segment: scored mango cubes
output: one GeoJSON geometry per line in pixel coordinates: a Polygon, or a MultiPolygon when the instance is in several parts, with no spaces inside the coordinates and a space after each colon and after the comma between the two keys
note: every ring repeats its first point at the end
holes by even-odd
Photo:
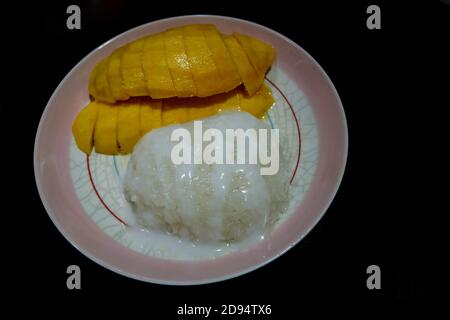
{"type": "Polygon", "coordinates": [[[170,29],[132,41],[121,47],[117,48],[107,57],[99,61],[92,70],[88,82],[88,90],[94,100],[79,113],[72,126],[72,130],[76,143],[81,151],[89,155],[94,147],[96,152],[109,155],[128,154],[132,152],[135,144],[145,133],[162,126],[181,123],[211,116],[219,112],[230,110],[238,110],[248,112],[257,117],[262,117],[274,103],[270,89],[263,84],[265,75],[275,59],[275,51],[273,47],[258,39],[239,33],[228,35],[222,34],[213,24],[192,24],[170,29]]]}
{"type": "Polygon", "coordinates": [[[174,28],[135,40],[113,51],[109,57],[100,61],[93,69],[91,73],[88,88],[90,93],[96,100],[109,103],[127,100],[131,97],[147,96],[155,99],[177,97],[206,97],[228,92],[243,83],[248,94],[252,95],[261,87],[264,77],[274,60],[276,50],[268,44],[258,39],[237,33],[230,35],[224,35],[212,24],[194,24],[174,28]]]}
{"type": "Polygon", "coordinates": [[[236,110],[245,111],[257,117],[262,117],[273,104],[274,102],[270,89],[264,85],[251,97],[242,86],[225,93],[203,98],[196,97],[186,98],[152,99],[147,97],[137,98],[132,98],[124,102],[110,104],[94,101],[87,105],[78,115],[73,124],[72,130],[76,143],[80,150],[89,155],[94,146],[96,152],[109,155],[128,154],[133,151],[134,146],[143,135],[152,130],[163,126],[191,121],[211,116],[220,112],[230,110],[236,110]]]}

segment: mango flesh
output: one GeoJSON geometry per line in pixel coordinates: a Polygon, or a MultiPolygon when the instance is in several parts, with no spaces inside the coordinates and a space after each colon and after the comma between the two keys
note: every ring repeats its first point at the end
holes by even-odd
{"type": "Polygon", "coordinates": [[[207,44],[205,35],[204,34],[201,25],[190,25],[183,27],[183,35],[190,67],[197,90],[197,97],[207,97],[222,92],[220,77],[217,66],[213,59],[212,53],[207,44]]]}
{"type": "Polygon", "coordinates": [[[255,64],[258,71],[265,74],[270,67],[273,63],[275,59],[276,54],[275,49],[264,42],[258,39],[250,37],[245,35],[240,35],[247,38],[249,42],[252,49],[253,53],[250,59],[255,64]]]}
{"type": "Polygon", "coordinates": [[[96,152],[108,155],[114,155],[119,153],[118,143],[117,138],[117,129],[119,109],[116,105],[114,105],[98,102],[91,102],[93,103],[97,103],[99,106],[98,114],[95,126],[94,133],[94,143],[96,152]]]}
{"type": "Polygon", "coordinates": [[[236,33],[232,35],[222,35],[214,25],[195,24],[174,28],[133,41],[122,47],[117,49],[105,60],[100,61],[91,74],[88,87],[91,95],[97,100],[110,103],[127,100],[129,97],[148,96],[155,99],[177,97],[206,97],[230,91],[243,83],[248,94],[253,95],[262,85],[265,74],[274,60],[275,52],[271,46],[257,39],[236,33]]]}
{"type": "Polygon", "coordinates": [[[263,117],[267,110],[267,105],[273,105],[274,101],[272,94],[270,90],[267,86],[263,85],[260,90],[258,90],[252,97],[245,91],[240,92],[238,96],[239,100],[239,106],[240,110],[250,113],[256,117],[259,118],[263,117]]]}
{"type": "Polygon", "coordinates": [[[142,136],[146,133],[153,129],[158,128],[162,126],[161,116],[162,112],[162,99],[153,99],[146,97],[141,98],[140,111],[140,121],[139,125],[140,129],[140,135],[142,136]]]}
{"type": "Polygon", "coordinates": [[[112,95],[115,100],[126,100],[130,97],[125,91],[122,78],[121,63],[122,57],[126,47],[121,47],[116,50],[111,54],[107,60],[108,66],[107,77],[108,75],[110,89],[112,95]]]}
{"type": "Polygon", "coordinates": [[[107,74],[108,69],[107,68],[107,62],[106,60],[102,60],[99,64],[97,72],[97,76],[95,80],[94,87],[95,85],[95,92],[98,94],[99,100],[110,103],[114,103],[116,101],[115,100],[112,96],[110,89],[109,82],[107,74]]]}
{"type": "Polygon", "coordinates": [[[144,47],[144,39],[140,39],[129,43],[125,48],[121,60],[121,65],[120,65],[125,93],[130,96],[144,96],[148,95],[142,63],[142,58],[144,47]]]}
{"type": "Polygon", "coordinates": [[[236,38],[232,36],[224,36],[223,38],[232,57],[238,70],[238,72],[244,84],[246,91],[252,96],[260,87],[262,83],[262,79],[261,78],[251,64],[249,59],[247,55],[241,46],[236,38]]]}
{"type": "Polygon", "coordinates": [[[190,68],[190,64],[186,52],[183,35],[183,30],[180,28],[173,28],[164,32],[164,40],[165,56],[167,60],[167,63],[173,82],[178,97],[192,97],[197,95],[197,91],[194,82],[190,68]]]}
{"type": "Polygon", "coordinates": [[[237,83],[239,84],[242,82],[239,75],[237,68],[223,40],[221,35],[216,28],[212,25],[201,25],[207,44],[211,52],[214,61],[218,71],[220,77],[220,81],[215,80],[219,82],[221,92],[227,92],[235,88],[237,83]]]}
{"type": "Polygon", "coordinates": [[[88,155],[91,153],[93,146],[93,140],[94,130],[97,118],[99,106],[97,102],[93,102],[88,104],[85,108],[81,110],[74,122],[72,126],[72,132],[75,138],[75,141],[79,149],[88,155]]]}
{"type": "MultiPolygon", "coordinates": [[[[244,92],[244,90],[241,90],[236,93],[233,91],[223,94],[224,98],[224,101],[218,106],[219,110],[217,111],[227,111],[236,110],[240,111],[241,109],[241,102],[240,98],[244,92]]],[[[271,106],[273,104],[273,100],[268,102],[264,106],[260,106],[267,110],[267,106],[271,106]]],[[[255,105],[254,107],[255,109],[261,107],[255,105]]],[[[264,86],[264,87],[268,89],[268,88],[264,86]]],[[[251,110],[250,113],[252,113],[251,110]]]]}
{"type": "Polygon", "coordinates": [[[142,66],[145,74],[146,84],[149,94],[153,98],[163,98],[176,96],[176,91],[170,72],[169,67],[167,63],[164,45],[164,35],[161,33],[145,38],[142,60],[142,66]]]}
{"type": "Polygon", "coordinates": [[[252,66],[255,70],[258,78],[258,81],[262,82],[267,71],[267,70],[272,63],[275,56],[273,48],[267,45],[261,41],[239,33],[233,33],[233,36],[236,38],[248,57],[252,66]]]}
{"type": "Polygon", "coordinates": [[[208,117],[218,113],[217,102],[213,100],[221,99],[217,97],[222,95],[216,95],[215,99],[211,97],[202,98],[194,97],[191,101],[187,101],[189,106],[188,111],[188,120],[190,121],[208,117]]]}
{"type": "Polygon", "coordinates": [[[96,83],[99,66],[101,65],[101,63],[97,63],[91,72],[88,82],[88,90],[89,94],[93,97],[97,97],[99,96],[96,90],[96,83]]]}
{"type": "Polygon", "coordinates": [[[183,101],[187,99],[173,98],[163,100],[162,117],[162,126],[165,126],[178,123],[186,122],[188,119],[188,112],[189,106],[183,101]]]}
{"type": "Polygon", "coordinates": [[[264,85],[252,96],[248,95],[245,89],[241,86],[229,92],[203,98],[196,97],[187,98],[153,99],[146,97],[129,99],[128,101],[114,104],[107,104],[93,101],[84,109],[80,113],[74,121],[73,132],[76,141],[81,151],[90,154],[92,147],[92,131],[94,131],[94,144],[96,152],[110,155],[130,153],[140,137],[151,130],[167,125],[191,121],[211,116],[219,112],[229,110],[239,110],[248,112],[257,117],[262,117],[273,104],[274,102],[270,89],[264,85]],[[99,108],[97,115],[94,108],[99,108]]]}
{"type": "Polygon", "coordinates": [[[119,152],[122,154],[127,154],[132,152],[134,146],[140,138],[140,98],[135,98],[121,103],[116,107],[120,110],[118,111],[117,130],[117,140],[119,148],[119,152]]]}

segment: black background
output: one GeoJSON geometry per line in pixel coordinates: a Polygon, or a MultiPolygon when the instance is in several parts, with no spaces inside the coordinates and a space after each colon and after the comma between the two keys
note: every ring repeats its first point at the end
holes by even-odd
{"type": "Polygon", "coordinates": [[[162,318],[175,318],[177,305],[271,304],[274,319],[297,314],[312,301],[324,303],[336,301],[351,305],[367,305],[372,308],[393,303],[409,303],[412,307],[416,301],[431,301],[437,298],[441,278],[445,277],[436,250],[436,229],[444,209],[439,204],[442,199],[433,179],[442,180],[437,160],[446,146],[434,142],[441,132],[439,112],[449,106],[448,60],[450,56],[446,46],[450,33],[450,5],[437,1],[410,2],[358,1],[303,1],[296,3],[280,0],[268,2],[254,1],[108,1],[98,1],[45,3],[39,2],[1,4],[2,64],[1,135],[4,139],[2,159],[4,175],[2,201],[5,230],[4,250],[10,254],[3,264],[8,270],[4,277],[16,299],[43,297],[51,302],[55,298],[68,302],[94,302],[105,297],[109,307],[126,306],[160,314],[162,318]],[[133,27],[165,17],[200,13],[233,16],[257,22],[284,34],[308,51],[323,67],[335,85],[344,105],[349,128],[349,155],[345,175],[337,195],[325,216],[301,243],[273,262],[249,274],[220,283],[190,287],[174,287],[149,284],[126,278],[105,269],[86,258],[68,243],[52,224],[45,211],[36,189],[32,165],[34,140],[40,117],[50,96],[61,80],[79,60],[108,39],[133,27]],[[82,290],[69,291],[66,287],[66,267],[72,264],[80,265],[82,272],[82,290]],[[367,30],[366,25],[366,7],[377,3],[381,8],[382,30],[367,30]],[[382,289],[370,291],[366,288],[366,267],[372,264],[380,265],[382,289]],[[69,4],[78,4],[81,9],[81,30],[68,30],[66,9],[69,4]]]}

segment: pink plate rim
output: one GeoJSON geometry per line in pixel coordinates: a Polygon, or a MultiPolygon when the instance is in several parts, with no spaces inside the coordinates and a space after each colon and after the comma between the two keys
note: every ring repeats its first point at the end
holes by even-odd
{"type": "MultiPolygon", "coordinates": [[[[187,15],[154,21],[129,30],[111,39],[95,49],[85,57],[68,73],[55,90],[47,104],[39,123],[34,146],[34,169],[37,188],[44,206],[50,218],[61,233],[73,246],[90,259],[108,269],[131,278],[152,283],[176,285],[190,285],[216,282],[236,277],[254,270],[277,258],[301,241],[319,221],[325,213],[336,194],[344,174],[348,151],[348,135],[347,124],[343,107],[336,89],[323,69],[304,49],[278,32],[253,22],[231,17],[212,15],[187,15]],[[237,26],[264,39],[269,38],[284,44],[288,49],[299,52],[303,59],[294,65],[292,69],[303,71],[309,77],[303,77],[301,72],[289,74],[299,85],[308,99],[313,109],[319,131],[319,158],[315,176],[305,197],[293,214],[271,234],[269,243],[261,243],[245,252],[237,252],[213,260],[197,261],[186,261],[168,260],[146,256],[123,246],[105,234],[83,210],[74,190],[69,171],[69,149],[71,133],[67,128],[78,110],[62,111],[55,106],[63,104],[67,83],[85,81],[87,73],[84,66],[97,56],[108,54],[106,48],[113,49],[112,45],[120,45],[129,36],[135,35],[149,28],[163,29],[177,24],[204,23],[214,23],[219,26],[237,26]],[[62,134],[55,134],[54,129],[61,128],[62,134]]],[[[82,99],[68,92],[69,101],[82,99]]],[[[286,52],[286,57],[294,53],[286,52]]]]}

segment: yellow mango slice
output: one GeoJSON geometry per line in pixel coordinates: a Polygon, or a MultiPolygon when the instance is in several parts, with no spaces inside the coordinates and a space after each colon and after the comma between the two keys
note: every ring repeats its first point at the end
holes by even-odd
{"type": "Polygon", "coordinates": [[[185,99],[179,98],[172,98],[168,99],[164,99],[162,105],[162,126],[165,126],[173,124],[186,122],[188,119],[188,111],[189,105],[185,102],[190,98],[185,99]]]}
{"type": "Polygon", "coordinates": [[[237,40],[237,39],[232,36],[223,36],[224,41],[228,49],[237,68],[246,90],[252,96],[260,87],[262,83],[262,79],[258,75],[255,70],[252,66],[245,52],[237,40]]]}
{"type": "Polygon", "coordinates": [[[114,103],[116,101],[115,100],[112,96],[107,75],[107,62],[104,58],[99,64],[96,77],[95,84],[95,90],[99,99],[102,101],[110,103],[114,103]]]}
{"type": "Polygon", "coordinates": [[[142,98],[140,108],[140,132],[141,136],[142,136],[151,130],[162,126],[162,100],[158,99],[142,98]]]}
{"type": "Polygon", "coordinates": [[[233,110],[240,111],[241,109],[240,103],[240,99],[239,97],[241,92],[245,92],[244,91],[241,87],[239,89],[228,92],[229,93],[222,94],[224,99],[223,103],[219,106],[219,111],[229,111],[233,110]]]}
{"type": "Polygon", "coordinates": [[[252,97],[246,92],[241,92],[239,96],[239,100],[240,110],[248,112],[256,117],[261,118],[266,112],[274,103],[274,99],[270,90],[266,85],[263,85],[260,90],[258,90],[252,97]]]}
{"type": "Polygon", "coordinates": [[[149,94],[153,98],[164,98],[176,96],[177,94],[169,69],[166,59],[166,55],[164,45],[164,33],[159,33],[145,38],[143,50],[142,61],[146,82],[149,94]]]}
{"type": "Polygon", "coordinates": [[[88,91],[91,96],[97,98],[98,96],[98,94],[96,90],[96,82],[99,66],[100,68],[101,63],[97,63],[91,72],[88,82],[88,91]]]}
{"type": "Polygon", "coordinates": [[[173,28],[164,32],[164,46],[167,63],[178,97],[191,97],[196,95],[197,93],[192,76],[188,59],[184,45],[183,32],[181,28],[173,28]]]}
{"type": "Polygon", "coordinates": [[[148,91],[146,85],[142,62],[141,62],[143,54],[144,44],[144,39],[141,39],[134,41],[125,46],[121,61],[121,67],[122,79],[125,93],[131,96],[148,96],[148,91]]]}
{"type": "Polygon", "coordinates": [[[260,40],[238,33],[223,36],[213,24],[195,24],[174,28],[136,40],[114,51],[106,61],[102,60],[94,67],[89,79],[88,89],[91,95],[97,100],[111,103],[126,100],[130,97],[149,96],[155,99],[177,97],[206,97],[231,91],[242,83],[249,94],[254,94],[262,84],[266,73],[275,59],[275,52],[274,48],[260,40]]]}
{"type": "Polygon", "coordinates": [[[255,61],[257,68],[265,74],[267,73],[267,71],[273,63],[275,59],[276,53],[274,48],[266,43],[256,38],[248,37],[252,48],[252,50],[257,58],[255,61]]]}
{"type": "Polygon", "coordinates": [[[207,25],[201,25],[204,33],[207,44],[212,54],[213,59],[217,67],[220,76],[221,92],[227,92],[233,89],[242,83],[239,73],[231,56],[229,51],[226,46],[223,40],[221,35],[215,26],[209,24],[207,25]]]}
{"type": "Polygon", "coordinates": [[[242,85],[230,92],[203,98],[196,97],[187,98],[152,99],[147,97],[137,98],[132,98],[127,101],[114,104],[107,104],[94,101],[80,112],[73,125],[73,133],[78,146],[83,152],[90,154],[92,147],[92,131],[94,136],[94,144],[96,152],[111,155],[120,153],[126,154],[131,152],[140,137],[149,131],[167,125],[191,121],[214,115],[221,111],[232,110],[239,110],[248,112],[257,117],[262,117],[274,102],[270,89],[264,85],[251,97],[245,90],[242,85]]]}
{"type": "Polygon", "coordinates": [[[233,33],[233,35],[238,41],[246,53],[252,65],[255,69],[258,75],[262,82],[265,75],[268,69],[272,63],[275,56],[274,49],[270,46],[261,41],[243,34],[237,33],[233,33]]]}
{"type": "Polygon", "coordinates": [[[94,101],[89,104],[83,109],[80,112],[77,116],[72,126],[72,132],[74,136],[77,145],[79,149],[88,155],[91,153],[93,146],[93,137],[95,125],[97,119],[98,111],[98,104],[94,101]]]}
{"type": "Polygon", "coordinates": [[[112,96],[116,100],[126,100],[130,97],[125,91],[123,84],[122,78],[121,65],[121,61],[123,54],[125,50],[125,47],[120,47],[113,52],[107,59],[108,66],[108,70],[107,74],[112,96]]]}
{"type": "Polygon", "coordinates": [[[201,98],[197,97],[195,97],[190,99],[185,103],[189,106],[188,109],[188,121],[192,121],[194,120],[203,118],[214,115],[216,112],[214,105],[211,101],[210,97],[201,98]]]}
{"type": "Polygon", "coordinates": [[[119,151],[117,141],[117,124],[119,109],[118,105],[114,105],[98,102],[99,107],[97,119],[95,126],[94,133],[94,143],[96,152],[108,155],[113,155],[118,154],[119,151]]]}
{"type": "Polygon", "coordinates": [[[120,154],[126,154],[131,153],[135,144],[136,144],[140,137],[140,98],[135,98],[129,100],[125,102],[120,103],[117,107],[119,110],[118,114],[117,127],[117,138],[120,154]]]}
{"type": "Polygon", "coordinates": [[[197,96],[201,97],[205,97],[220,93],[221,93],[221,81],[216,64],[213,59],[212,54],[207,44],[201,25],[189,25],[183,27],[183,37],[190,68],[197,91],[197,96]]]}

